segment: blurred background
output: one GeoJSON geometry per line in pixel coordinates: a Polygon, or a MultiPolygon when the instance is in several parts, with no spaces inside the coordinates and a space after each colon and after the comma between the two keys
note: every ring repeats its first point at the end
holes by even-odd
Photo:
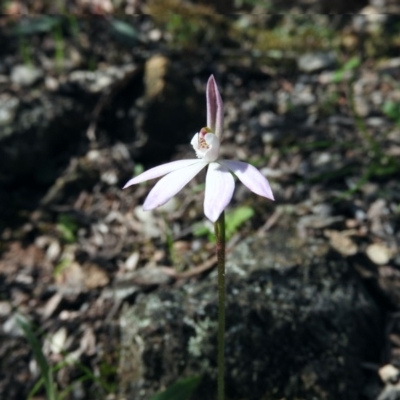
{"type": "Polygon", "coordinates": [[[205,84],[213,73],[225,104],[225,128],[221,150],[223,158],[244,160],[256,166],[270,180],[276,202],[257,197],[238,182],[227,216],[228,256],[227,381],[228,399],[400,399],[400,318],[400,184],[400,23],[398,3],[390,0],[304,1],[219,0],[199,2],[121,0],[9,1],[1,3],[0,36],[0,399],[47,399],[39,353],[44,354],[58,399],[146,399],[184,376],[204,376],[192,399],[212,399],[215,386],[216,305],[215,250],[213,227],[203,215],[204,174],[200,174],[164,207],[146,214],[140,207],[155,180],[121,191],[130,177],[162,162],[195,157],[189,140],[206,124],[205,84]]]}

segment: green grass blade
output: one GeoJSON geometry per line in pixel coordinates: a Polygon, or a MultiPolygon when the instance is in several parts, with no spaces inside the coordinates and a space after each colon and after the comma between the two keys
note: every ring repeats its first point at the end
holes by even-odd
{"type": "Polygon", "coordinates": [[[18,323],[23,331],[25,336],[28,341],[31,348],[34,356],[39,366],[43,382],[47,395],[48,400],[56,400],[56,390],[55,383],[53,379],[52,370],[45,357],[43,353],[41,345],[39,341],[33,331],[30,324],[22,319],[23,318],[18,318],[18,323]]]}
{"type": "Polygon", "coordinates": [[[27,397],[27,400],[31,400],[42,386],[43,386],[44,382],[43,378],[40,378],[33,387],[29,393],[27,397]]]}

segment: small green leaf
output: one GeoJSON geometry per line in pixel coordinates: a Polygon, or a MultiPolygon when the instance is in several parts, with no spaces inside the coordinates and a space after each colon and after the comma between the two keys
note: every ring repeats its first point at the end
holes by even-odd
{"type": "Polygon", "coordinates": [[[131,25],[124,21],[113,19],[110,25],[111,30],[111,34],[113,35],[115,39],[126,45],[131,46],[136,44],[139,38],[138,32],[134,29],[131,25]]]}
{"type": "Polygon", "coordinates": [[[193,393],[197,387],[200,381],[200,377],[191,377],[183,379],[176,382],[169,387],[164,391],[153,396],[150,400],[188,400],[193,393]]]}
{"type": "Polygon", "coordinates": [[[193,229],[192,231],[194,236],[198,237],[203,236],[208,236],[208,238],[209,242],[214,243],[216,242],[213,226],[211,222],[206,223],[204,222],[194,223],[193,229]]]}
{"type": "Polygon", "coordinates": [[[144,172],[144,168],[143,164],[137,163],[136,163],[134,167],[133,176],[136,176],[144,172]]]}
{"type": "Polygon", "coordinates": [[[111,24],[114,30],[119,33],[129,37],[131,38],[135,38],[137,37],[137,33],[135,29],[129,24],[123,21],[119,20],[113,20],[111,24]]]}
{"type": "Polygon", "coordinates": [[[254,210],[250,207],[246,206],[242,206],[237,208],[231,212],[227,213],[226,220],[226,236],[228,240],[237,230],[240,226],[254,215],[254,210]]]}
{"type": "Polygon", "coordinates": [[[210,229],[203,223],[202,222],[194,224],[193,229],[193,235],[197,237],[203,236],[207,235],[210,231],[210,229]]]}
{"type": "MultiPolygon", "coordinates": [[[[251,207],[245,206],[241,206],[229,212],[226,212],[226,239],[229,240],[233,235],[240,227],[240,226],[254,215],[254,211],[251,207]]],[[[209,235],[208,236],[209,241],[215,242],[215,238],[213,229],[211,224],[208,224],[200,222],[195,224],[193,228],[193,235],[197,237],[209,235]]]]}
{"type": "Polygon", "coordinates": [[[53,271],[53,277],[55,278],[59,276],[71,263],[71,260],[67,259],[68,258],[64,258],[60,260],[60,261],[55,267],[53,271]]]}
{"type": "Polygon", "coordinates": [[[78,224],[77,224],[75,219],[72,217],[66,214],[60,214],[58,218],[58,221],[57,228],[61,234],[61,235],[65,242],[69,243],[73,243],[76,242],[76,235],[78,228],[78,224]]]}
{"type": "Polygon", "coordinates": [[[361,61],[359,57],[352,57],[343,65],[342,69],[345,71],[353,70],[354,69],[358,67],[361,63],[361,61]]]}
{"type": "Polygon", "coordinates": [[[14,34],[26,36],[29,36],[34,34],[50,32],[53,28],[61,23],[61,18],[57,16],[41,15],[43,16],[33,17],[28,19],[24,19],[19,22],[13,30],[14,34]]]}
{"type": "Polygon", "coordinates": [[[390,118],[398,122],[400,121],[400,104],[393,101],[385,101],[382,107],[382,112],[390,118]]]}
{"type": "Polygon", "coordinates": [[[355,69],[361,64],[361,61],[359,57],[352,57],[338,70],[334,72],[334,80],[337,84],[338,83],[342,80],[345,72],[354,70],[355,69]]]}

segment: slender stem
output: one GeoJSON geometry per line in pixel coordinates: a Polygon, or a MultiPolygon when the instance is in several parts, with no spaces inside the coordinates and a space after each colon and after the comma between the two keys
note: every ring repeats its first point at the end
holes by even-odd
{"type": "Polygon", "coordinates": [[[218,400],[224,400],[224,394],[225,390],[224,386],[224,361],[225,339],[225,220],[224,213],[223,211],[214,225],[216,238],[217,248],[218,285],[218,400]]]}

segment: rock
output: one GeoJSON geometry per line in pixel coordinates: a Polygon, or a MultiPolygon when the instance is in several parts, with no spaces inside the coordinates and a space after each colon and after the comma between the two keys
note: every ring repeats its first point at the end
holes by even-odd
{"type": "MultiPolygon", "coordinates": [[[[227,281],[226,372],[227,399],[259,400],[268,398],[303,399],[358,399],[364,387],[361,362],[377,360],[379,355],[381,324],[379,310],[346,260],[340,256],[327,251],[327,245],[304,243],[295,238],[295,233],[276,230],[268,239],[250,239],[241,243],[228,258],[227,281]]],[[[184,376],[204,374],[204,379],[194,400],[215,398],[217,323],[217,302],[216,275],[215,271],[202,281],[190,282],[178,288],[165,288],[146,295],[141,293],[133,306],[125,306],[121,315],[122,347],[119,370],[120,390],[127,398],[148,399],[152,393],[184,376]]]]}
{"type": "Polygon", "coordinates": [[[369,259],[373,262],[378,265],[383,265],[388,263],[392,256],[392,252],[391,251],[388,247],[383,244],[378,243],[374,243],[374,244],[369,245],[366,250],[366,253],[369,259]]]}
{"type": "Polygon", "coordinates": [[[66,328],[65,327],[61,327],[55,332],[48,335],[45,340],[43,346],[46,352],[46,353],[50,352],[53,354],[60,354],[66,351],[66,345],[68,337],[68,333],[66,328]]]}
{"type": "Polygon", "coordinates": [[[84,281],[86,288],[90,290],[96,288],[105,286],[109,283],[109,279],[107,273],[101,268],[97,265],[89,262],[84,264],[83,268],[84,274],[84,281]]]}
{"type": "Polygon", "coordinates": [[[278,116],[278,115],[271,111],[264,111],[259,114],[258,119],[259,125],[264,128],[278,125],[282,125],[282,117],[278,116]]]}
{"type": "Polygon", "coordinates": [[[354,96],[354,109],[358,116],[363,117],[367,117],[370,113],[370,107],[368,101],[363,97],[365,96],[360,96],[356,95],[358,96],[354,96]]]}
{"type": "Polygon", "coordinates": [[[317,215],[308,215],[300,217],[298,226],[299,230],[303,230],[307,228],[318,229],[325,228],[333,225],[343,221],[343,217],[338,216],[332,217],[323,216],[317,215]]]}
{"type": "Polygon", "coordinates": [[[400,382],[399,384],[400,373],[399,369],[394,366],[390,364],[387,364],[379,369],[378,373],[381,379],[385,383],[385,387],[380,394],[377,400],[396,400],[400,399],[400,382]]]}
{"type": "Polygon", "coordinates": [[[292,93],[291,94],[291,101],[294,106],[308,106],[316,102],[316,97],[313,93],[313,88],[309,85],[305,85],[301,83],[297,83],[294,87],[294,89],[292,93]]]}
{"type": "Polygon", "coordinates": [[[11,75],[11,82],[17,85],[26,87],[31,86],[37,82],[38,80],[42,78],[43,74],[42,70],[36,68],[32,66],[24,65],[17,65],[12,68],[11,75]]]}
{"type": "Polygon", "coordinates": [[[76,262],[72,262],[71,264],[66,266],[55,278],[56,282],[60,289],[63,293],[72,294],[78,294],[85,290],[85,275],[81,265],[76,262]]]}
{"type": "Polygon", "coordinates": [[[387,364],[379,369],[378,373],[383,382],[387,383],[391,383],[393,384],[399,382],[400,378],[400,373],[399,369],[394,366],[390,364],[387,364]]]}
{"type": "Polygon", "coordinates": [[[284,137],[284,133],[283,131],[278,129],[273,129],[275,130],[270,130],[262,133],[261,139],[264,144],[275,144],[280,142],[284,137]]]}
{"type": "MultiPolygon", "coordinates": [[[[6,93],[0,95],[0,126],[6,125],[10,124],[13,120],[15,116],[16,110],[20,102],[17,97],[13,97],[6,93]]],[[[0,139],[5,136],[3,131],[4,134],[0,133],[0,139]]]]}
{"type": "Polygon", "coordinates": [[[103,69],[99,69],[95,71],[79,70],[74,71],[70,74],[68,79],[70,84],[72,84],[80,88],[81,90],[92,93],[96,93],[103,92],[108,89],[114,84],[124,79],[130,75],[136,72],[137,68],[133,63],[120,66],[109,66],[103,69]]]}
{"type": "Polygon", "coordinates": [[[7,301],[0,301],[0,317],[4,317],[9,316],[12,310],[11,304],[7,301]]]}
{"type": "MultiPolygon", "coordinates": [[[[171,282],[171,274],[168,273],[168,268],[162,267],[151,266],[147,266],[147,267],[136,270],[125,274],[119,281],[120,283],[127,284],[135,285],[144,287],[148,287],[156,285],[163,285],[171,282]]],[[[118,280],[116,283],[118,286],[118,280]]]]}
{"type": "Polygon", "coordinates": [[[3,333],[10,336],[15,337],[22,337],[24,336],[24,332],[21,326],[21,323],[27,324],[29,323],[29,319],[24,315],[18,312],[15,312],[9,316],[7,320],[3,323],[2,330],[3,333]]]}
{"type": "Polygon", "coordinates": [[[161,229],[158,223],[158,219],[155,216],[153,212],[144,211],[142,205],[134,207],[134,214],[136,218],[140,221],[141,225],[141,232],[145,237],[150,238],[155,238],[160,237],[161,233],[161,229]]]}
{"type": "Polygon", "coordinates": [[[378,9],[372,6],[366,6],[361,10],[359,14],[353,16],[353,26],[355,31],[358,32],[379,33],[382,29],[388,19],[388,14],[380,12],[378,9]]]}
{"type": "Polygon", "coordinates": [[[131,271],[135,270],[140,259],[140,255],[139,252],[135,251],[134,252],[130,254],[130,255],[126,260],[124,264],[126,269],[126,270],[131,271]]]}
{"type": "MultiPolygon", "coordinates": [[[[59,154],[64,154],[66,149],[74,143],[80,135],[85,122],[84,110],[89,108],[91,103],[57,95],[50,95],[42,92],[40,98],[26,99],[22,102],[16,102],[13,98],[8,101],[13,106],[7,108],[8,116],[2,120],[3,124],[0,135],[0,185],[11,183],[18,179],[34,180],[39,175],[42,182],[51,179],[56,169],[52,164],[59,154]],[[43,173],[44,168],[49,177],[43,173]],[[13,117],[14,113],[17,117],[13,117]]],[[[0,115],[2,107],[0,104],[0,115]]]]}
{"type": "Polygon", "coordinates": [[[329,238],[331,246],[337,251],[344,256],[348,256],[355,255],[358,251],[358,247],[356,243],[352,240],[347,232],[343,232],[332,230],[325,230],[323,234],[329,238]]]}
{"type": "Polygon", "coordinates": [[[377,70],[382,74],[385,74],[393,76],[397,76],[400,66],[400,57],[395,57],[397,58],[393,58],[385,59],[379,62],[377,66],[377,70]]]}
{"type": "Polygon", "coordinates": [[[333,67],[336,61],[336,55],[332,52],[318,52],[314,53],[307,53],[301,56],[298,61],[298,67],[302,72],[310,73],[314,72],[333,67]]]}

